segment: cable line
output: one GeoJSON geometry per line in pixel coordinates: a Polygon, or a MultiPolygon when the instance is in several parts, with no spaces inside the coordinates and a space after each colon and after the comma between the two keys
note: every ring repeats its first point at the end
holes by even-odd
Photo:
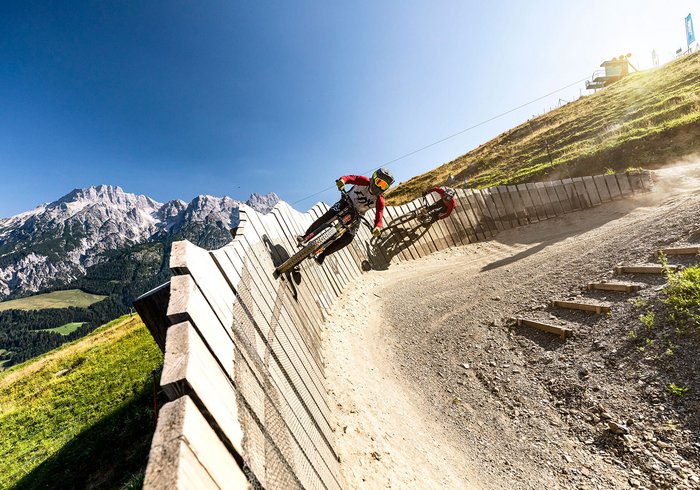
{"type": "MultiPolygon", "coordinates": [[[[417,149],[397,157],[367,171],[361,172],[362,175],[370,173],[379,168],[388,166],[398,161],[437,145],[457,136],[481,126],[499,118],[523,108],[527,106],[587,80],[590,77],[587,77],[567,85],[545,95],[539,97],[509,110],[482,121],[474,125],[464,129],[417,149]]],[[[315,193],[300,199],[291,204],[294,205],[319,195],[334,188],[334,186],[330,186],[315,193]]]]}

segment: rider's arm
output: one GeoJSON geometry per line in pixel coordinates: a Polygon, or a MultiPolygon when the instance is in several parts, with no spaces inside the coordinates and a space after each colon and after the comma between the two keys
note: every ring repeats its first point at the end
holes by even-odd
{"type": "Polygon", "coordinates": [[[438,192],[441,196],[444,192],[441,188],[437,187],[433,187],[435,188],[425,189],[427,190],[423,191],[423,196],[425,196],[431,193],[432,192],[438,192]]]}
{"type": "Polygon", "coordinates": [[[360,175],[347,175],[345,176],[339,177],[347,184],[363,186],[369,185],[370,181],[368,177],[360,175]]]}
{"type": "Polygon", "coordinates": [[[383,195],[379,195],[377,199],[376,205],[375,222],[375,227],[380,228],[382,227],[383,214],[385,206],[385,200],[383,195]]]}

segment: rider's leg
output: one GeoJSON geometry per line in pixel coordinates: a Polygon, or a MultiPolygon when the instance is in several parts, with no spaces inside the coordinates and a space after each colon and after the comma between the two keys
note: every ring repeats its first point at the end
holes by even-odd
{"type": "Polygon", "coordinates": [[[345,205],[345,201],[338,201],[325,213],[310,225],[306,231],[305,230],[304,235],[302,238],[304,238],[324,224],[330,222],[345,205]]]}
{"type": "Polygon", "coordinates": [[[354,234],[350,232],[346,232],[346,233],[326,247],[324,251],[316,257],[316,261],[321,265],[327,256],[340,250],[350,244],[354,238],[354,234]]]}

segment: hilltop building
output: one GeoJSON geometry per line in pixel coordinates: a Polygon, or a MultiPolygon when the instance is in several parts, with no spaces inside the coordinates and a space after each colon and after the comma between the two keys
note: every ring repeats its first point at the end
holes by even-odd
{"type": "Polygon", "coordinates": [[[635,67],[629,62],[628,58],[631,57],[631,54],[627,54],[611,60],[605,61],[600,65],[603,69],[595,71],[592,76],[591,79],[586,81],[586,88],[589,90],[595,90],[603,88],[623,78],[629,74],[629,70],[630,66],[634,71],[637,71],[635,67]]]}

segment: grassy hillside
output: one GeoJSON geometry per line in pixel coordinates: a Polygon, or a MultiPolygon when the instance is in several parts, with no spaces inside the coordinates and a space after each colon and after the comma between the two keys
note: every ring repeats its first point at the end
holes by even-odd
{"type": "Polygon", "coordinates": [[[602,173],[607,169],[624,170],[629,167],[650,167],[659,166],[691,153],[700,151],[700,52],[679,59],[660,68],[633,74],[607,88],[568,104],[511,129],[457,159],[399,185],[388,194],[389,202],[395,206],[419,196],[423,189],[437,184],[443,185],[451,174],[461,183],[466,176],[470,186],[480,187],[602,173]]]}
{"type": "Polygon", "coordinates": [[[106,296],[88,293],[75,289],[51,292],[3,302],[0,302],[0,311],[13,309],[26,310],[36,310],[54,308],[66,308],[70,307],[85,308],[93,304],[106,298],[106,296]]]}
{"type": "Polygon", "coordinates": [[[162,364],[162,355],[139,318],[126,315],[98,329],[88,336],[0,373],[0,488],[118,488],[131,482],[138,486],[139,475],[144,469],[154,427],[152,371],[162,364]]]}

